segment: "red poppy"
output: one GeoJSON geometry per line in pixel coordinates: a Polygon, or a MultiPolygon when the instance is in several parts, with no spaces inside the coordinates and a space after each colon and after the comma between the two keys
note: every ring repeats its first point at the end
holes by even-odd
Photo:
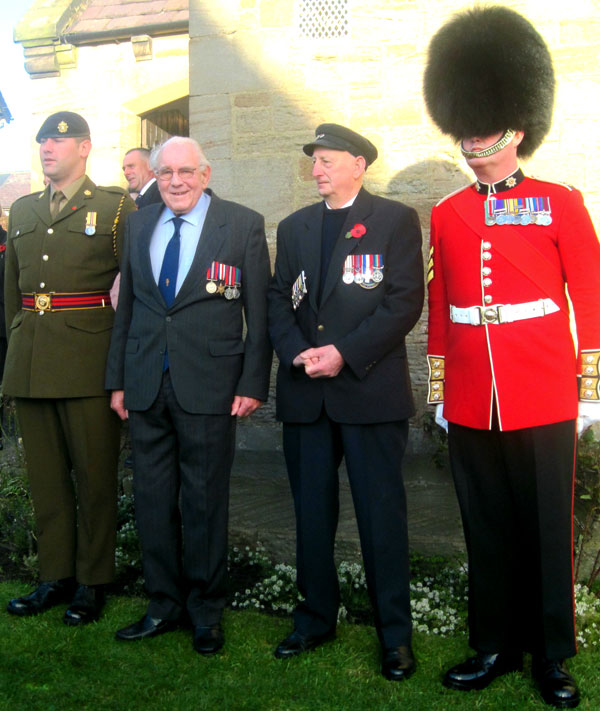
{"type": "Polygon", "coordinates": [[[354,226],[350,231],[351,236],[355,238],[360,238],[366,233],[366,229],[364,225],[359,223],[354,225],[354,226]]]}
{"type": "Polygon", "coordinates": [[[1,244],[0,247],[0,253],[5,251],[6,250],[6,246],[5,244],[1,244]]]}

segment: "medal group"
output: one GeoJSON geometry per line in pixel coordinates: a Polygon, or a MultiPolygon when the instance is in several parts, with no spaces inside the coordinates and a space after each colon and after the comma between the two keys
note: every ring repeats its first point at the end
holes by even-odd
{"type": "Polygon", "coordinates": [[[342,279],[345,284],[350,284],[354,283],[366,289],[371,289],[376,287],[383,279],[383,266],[381,254],[360,254],[358,255],[348,255],[345,261],[342,279]]]}
{"type": "Polygon", "coordinates": [[[210,294],[219,294],[230,300],[239,298],[241,294],[240,288],[241,286],[241,270],[236,267],[213,261],[210,268],[207,271],[207,278],[206,291],[210,294]]]}
{"type": "Polygon", "coordinates": [[[526,197],[522,198],[499,199],[491,198],[485,201],[485,224],[489,226],[494,225],[536,225],[549,226],[552,222],[550,203],[549,197],[526,197]]]}

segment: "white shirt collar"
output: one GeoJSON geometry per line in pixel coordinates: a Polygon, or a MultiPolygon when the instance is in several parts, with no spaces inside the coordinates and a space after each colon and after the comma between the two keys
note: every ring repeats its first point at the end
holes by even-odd
{"type": "Polygon", "coordinates": [[[139,192],[140,196],[145,194],[152,184],[156,182],[156,178],[152,178],[143,186],[139,192]]]}

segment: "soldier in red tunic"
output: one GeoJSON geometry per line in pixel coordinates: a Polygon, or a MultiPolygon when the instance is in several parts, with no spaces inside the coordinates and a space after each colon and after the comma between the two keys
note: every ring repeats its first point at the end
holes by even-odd
{"type": "Polygon", "coordinates": [[[437,420],[448,422],[450,460],[463,521],[469,559],[469,642],[477,654],[446,672],[443,685],[458,690],[482,689],[499,676],[522,668],[523,652],[532,653],[532,672],[545,702],[562,709],[578,705],[579,691],[563,660],[575,654],[572,560],[572,517],[576,421],[600,420],[598,364],[600,357],[600,247],[580,192],[568,186],[525,177],[517,159],[533,154],[550,128],[554,91],[552,61],[543,39],[526,19],[503,6],[468,10],[449,21],[431,40],[424,84],[428,110],[439,128],[461,142],[461,150],[477,181],[444,199],[432,210],[429,273],[429,403],[437,406],[437,420]],[[570,316],[575,321],[576,337],[570,327],[570,316]]]}

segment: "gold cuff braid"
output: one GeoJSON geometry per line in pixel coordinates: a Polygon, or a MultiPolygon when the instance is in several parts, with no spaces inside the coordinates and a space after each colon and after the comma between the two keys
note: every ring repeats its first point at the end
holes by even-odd
{"type": "Polygon", "coordinates": [[[591,351],[583,351],[581,354],[581,374],[579,392],[579,396],[580,400],[593,402],[600,401],[600,351],[595,350],[591,351]]]}
{"type": "Polygon", "coordinates": [[[428,395],[427,404],[436,404],[443,403],[444,399],[445,358],[442,356],[435,356],[427,355],[427,359],[429,371],[428,386],[428,395]]]}

